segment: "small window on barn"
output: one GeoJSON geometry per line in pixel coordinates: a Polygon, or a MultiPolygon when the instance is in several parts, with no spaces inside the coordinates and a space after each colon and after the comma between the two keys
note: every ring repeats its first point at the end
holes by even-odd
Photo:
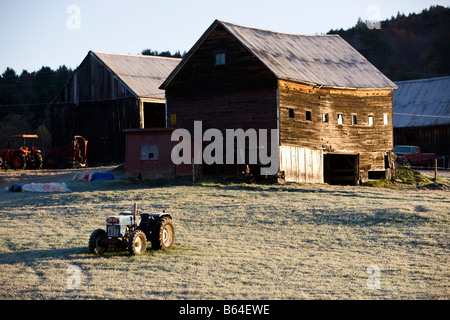
{"type": "Polygon", "coordinates": [[[388,125],[389,124],[388,115],[389,114],[384,114],[383,117],[383,121],[384,125],[388,125]]]}
{"type": "Polygon", "coordinates": [[[312,121],[312,116],[311,111],[306,111],[306,120],[308,121],[312,121]]]}
{"type": "Polygon", "coordinates": [[[288,109],[289,113],[289,118],[295,118],[295,116],[294,109],[290,108],[288,109]]]}
{"type": "Polygon", "coordinates": [[[328,123],[329,121],[329,117],[328,113],[324,113],[323,115],[322,113],[322,120],[324,123],[328,123]]]}
{"type": "Polygon", "coordinates": [[[368,125],[371,126],[372,126],[374,122],[373,123],[374,118],[373,115],[369,115],[368,120],[368,125]]]}
{"type": "Polygon", "coordinates": [[[217,53],[215,56],[215,65],[224,65],[226,61],[225,60],[225,53],[217,53]]]}
{"type": "Polygon", "coordinates": [[[158,160],[158,146],[141,146],[140,160],[158,160]]]}
{"type": "Polygon", "coordinates": [[[352,125],[356,125],[357,123],[357,115],[352,115],[352,125]]]}
{"type": "Polygon", "coordinates": [[[338,125],[342,125],[343,123],[343,114],[339,114],[337,115],[338,125]]]}

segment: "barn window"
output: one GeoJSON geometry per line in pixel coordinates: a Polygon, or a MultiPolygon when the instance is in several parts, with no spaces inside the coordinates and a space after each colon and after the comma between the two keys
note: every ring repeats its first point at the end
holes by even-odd
{"type": "Polygon", "coordinates": [[[290,108],[288,109],[289,113],[289,118],[295,118],[295,116],[294,109],[290,108]]]}
{"type": "Polygon", "coordinates": [[[308,121],[312,121],[312,116],[311,111],[306,111],[306,120],[308,121]]]}
{"type": "Polygon", "coordinates": [[[225,53],[217,53],[215,56],[215,65],[224,65],[225,63],[225,53]]]}
{"type": "Polygon", "coordinates": [[[383,117],[383,119],[384,125],[388,125],[389,123],[388,118],[388,114],[384,114],[383,117]]]}
{"type": "Polygon", "coordinates": [[[329,118],[328,113],[324,113],[323,115],[322,113],[322,120],[324,123],[328,123],[329,122],[329,118]]]}
{"type": "Polygon", "coordinates": [[[357,115],[352,115],[352,125],[356,125],[357,123],[357,115]]]}
{"type": "Polygon", "coordinates": [[[338,124],[338,125],[342,125],[343,123],[343,114],[337,114],[338,124]]]}
{"type": "Polygon", "coordinates": [[[373,121],[373,115],[369,115],[368,120],[368,125],[371,126],[372,126],[374,122],[373,121]]]}

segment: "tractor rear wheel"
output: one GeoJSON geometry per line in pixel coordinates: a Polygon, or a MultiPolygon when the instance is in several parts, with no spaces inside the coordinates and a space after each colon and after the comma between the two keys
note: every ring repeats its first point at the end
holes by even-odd
{"type": "Polygon", "coordinates": [[[144,253],[145,253],[147,244],[146,239],[145,233],[141,230],[136,230],[130,235],[128,245],[128,250],[131,255],[140,255],[144,253]]]}
{"type": "Polygon", "coordinates": [[[105,230],[101,229],[95,229],[97,230],[93,231],[90,237],[89,242],[89,249],[90,253],[95,254],[102,254],[107,250],[108,246],[109,245],[103,241],[108,238],[105,230]]]}
{"type": "Polygon", "coordinates": [[[33,156],[34,160],[33,167],[35,169],[42,169],[43,163],[43,158],[41,153],[37,153],[33,156]]]}
{"type": "Polygon", "coordinates": [[[172,248],[174,244],[175,236],[175,231],[172,219],[167,217],[161,219],[155,223],[154,223],[151,234],[151,242],[153,250],[166,250],[172,248]]]}

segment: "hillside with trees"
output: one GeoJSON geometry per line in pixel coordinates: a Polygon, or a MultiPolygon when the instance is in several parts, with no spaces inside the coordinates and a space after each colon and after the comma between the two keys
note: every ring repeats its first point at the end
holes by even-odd
{"type": "Polygon", "coordinates": [[[338,34],[348,42],[389,78],[394,81],[436,77],[450,75],[450,9],[442,6],[433,6],[418,13],[406,15],[398,13],[396,17],[381,22],[380,29],[369,29],[365,23],[360,18],[355,26],[347,30],[331,30],[328,34],[338,34]]]}

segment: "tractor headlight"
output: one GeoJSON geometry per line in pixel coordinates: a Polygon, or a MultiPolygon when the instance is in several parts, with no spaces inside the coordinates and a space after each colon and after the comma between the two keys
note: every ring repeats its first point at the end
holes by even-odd
{"type": "Polygon", "coordinates": [[[117,223],[118,221],[119,220],[115,217],[110,217],[107,219],[107,223],[117,223]]]}

